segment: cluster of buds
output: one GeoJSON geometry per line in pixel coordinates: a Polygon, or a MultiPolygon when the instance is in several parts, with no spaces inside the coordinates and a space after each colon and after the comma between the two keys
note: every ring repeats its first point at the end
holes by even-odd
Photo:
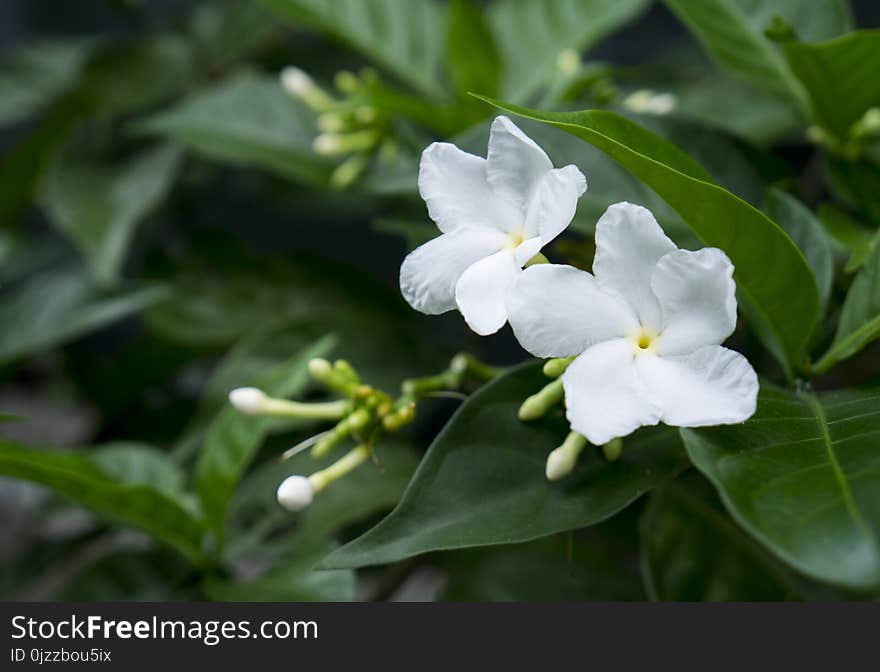
{"type": "Polygon", "coordinates": [[[375,155],[385,161],[396,153],[396,144],[390,136],[390,117],[374,104],[372,92],[378,84],[378,77],[374,70],[366,68],[357,75],[348,71],[341,71],[336,74],[334,82],[338,95],[332,95],[320,87],[309,75],[299,68],[288,66],[281,71],[281,82],[285,91],[302,102],[316,113],[319,133],[312,142],[314,151],[323,156],[344,158],[331,175],[330,184],[337,188],[347,188],[366,170],[375,155]]]}
{"type": "MultiPolygon", "coordinates": [[[[532,421],[542,418],[564,402],[564,393],[562,375],[575,357],[550,359],[546,361],[543,368],[544,375],[553,380],[540,390],[526,399],[519,408],[518,416],[521,421],[532,421]]],[[[578,433],[571,431],[561,445],[549,454],[545,471],[547,479],[553,481],[561,479],[570,473],[576,465],[579,456],[588,444],[587,439],[578,433]]],[[[615,461],[622,451],[623,443],[621,439],[615,439],[601,447],[607,461],[615,461]]]]}
{"type": "Polygon", "coordinates": [[[312,379],[345,398],[329,402],[305,403],[271,397],[255,387],[237,388],[228,394],[230,402],[240,412],[251,415],[308,419],[320,421],[336,421],[335,426],[288,450],[283,457],[288,458],[309,447],[314,458],[326,457],[346,442],[353,442],[355,447],[327,467],[308,476],[290,475],[278,486],[277,497],[279,504],[290,511],[298,511],[310,506],[315,495],[365,462],[372,456],[375,445],[383,433],[395,433],[414,421],[416,414],[416,403],[420,397],[446,393],[458,389],[468,374],[485,380],[499,373],[497,369],[481,364],[468,355],[457,355],[446,370],[437,375],[404,381],[397,398],[364,382],[351,364],[344,360],[329,361],[321,358],[312,359],[307,366],[312,379]]]}

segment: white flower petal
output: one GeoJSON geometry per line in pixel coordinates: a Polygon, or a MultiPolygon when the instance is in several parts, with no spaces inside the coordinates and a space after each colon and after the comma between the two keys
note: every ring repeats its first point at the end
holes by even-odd
{"type": "Polygon", "coordinates": [[[596,445],[604,444],[615,438],[628,435],[640,426],[657,424],[660,418],[660,410],[652,401],[636,372],[634,361],[636,357],[632,342],[628,339],[614,339],[592,346],[570,364],[562,377],[565,394],[566,412],[571,427],[596,445]]]}
{"type": "Polygon", "coordinates": [[[598,221],[595,234],[596,248],[593,270],[600,287],[616,293],[630,303],[644,326],[653,331],[659,331],[662,317],[659,304],[651,288],[651,279],[656,263],[666,254],[678,248],[663,232],[651,212],[640,206],[623,202],[611,205],[598,221]]]}
{"type": "Polygon", "coordinates": [[[617,297],[602,291],[591,274],[570,266],[547,264],[540,264],[528,268],[517,277],[507,298],[507,307],[512,328],[521,345],[532,354],[539,357],[561,357],[577,355],[596,343],[630,334],[638,329],[638,320],[628,305],[617,297]]]}
{"type": "Polygon", "coordinates": [[[455,288],[455,298],[457,306],[471,329],[478,334],[487,335],[497,332],[507,321],[507,312],[505,304],[506,296],[516,276],[521,272],[515,260],[513,250],[504,249],[473,264],[462,274],[455,288]]]}
{"type": "Polygon", "coordinates": [[[443,233],[448,233],[462,227],[484,226],[506,231],[512,223],[522,221],[522,216],[516,208],[495,195],[486,180],[486,160],[463,151],[450,143],[433,143],[422,152],[418,180],[419,192],[427,204],[429,215],[443,233]]]}
{"type": "Polygon", "coordinates": [[[536,236],[525,240],[516,247],[514,251],[517,264],[521,267],[525,265],[530,260],[539,253],[543,245],[541,238],[536,236]]]}
{"type": "Polygon", "coordinates": [[[404,259],[400,271],[400,288],[405,299],[414,309],[427,314],[439,314],[455,308],[455,287],[463,272],[475,262],[496,252],[505,244],[506,236],[495,229],[463,228],[450,233],[445,233],[415,249],[404,259]]]}
{"type": "Polygon", "coordinates": [[[544,244],[549,243],[569,225],[575,213],[578,200],[587,189],[586,179],[579,169],[572,164],[561,168],[552,170],[544,174],[537,182],[527,209],[525,229],[529,235],[540,235],[544,244]]]}
{"type": "Polygon", "coordinates": [[[662,409],[661,419],[666,423],[677,426],[694,427],[743,422],[754,414],[759,385],[755,371],[741,354],[716,345],[701,348],[689,354],[665,357],[645,354],[636,357],[636,370],[655,401],[662,409]]]}
{"type": "Polygon", "coordinates": [[[736,307],[735,284],[732,278],[734,268],[728,257],[721,250],[714,248],[705,248],[698,251],[677,250],[669,253],[660,259],[655,268],[651,281],[653,291],[660,303],[663,323],[660,337],[655,344],[659,355],[685,354],[705,345],[719,345],[734,331],[736,324],[736,307]]]}
{"type": "Polygon", "coordinates": [[[514,223],[517,227],[522,224],[532,191],[541,177],[553,168],[551,161],[540,147],[520,130],[510,119],[504,116],[497,116],[491,126],[487,156],[486,177],[494,192],[505,201],[516,207],[520,214],[519,221],[514,223]]]}

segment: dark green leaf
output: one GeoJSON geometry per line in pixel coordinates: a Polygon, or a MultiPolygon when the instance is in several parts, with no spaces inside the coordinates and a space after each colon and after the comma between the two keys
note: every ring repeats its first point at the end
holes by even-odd
{"type": "Polygon", "coordinates": [[[499,0],[489,5],[487,17],[497,42],[503,68],[502,97],[517,103],[527,102],[541,85],[561,75],[559,56],[568,49],[580,54],[632,20],[649,6],[648,0],[499,0]]]}
{"type": "Polygon", "coordinates": [[[850,288],[843,306],[835,337],[828,351],[816,365],[816,371],[825,372],[836,363],[855,354],[880,336],[880,245],[874,245],[873,250],[862,268],[856,276],[850,288]]]}
{"type": "Polygon", "coordinates": [[[436,98],[445,95],[439,76],[442,56],[443,26],[442,8],[435,0],[409,0],[402,2],[395,0],[261,0],[264,5],[280,17],[324,32],[367,57],[396,77],[423,94],[436,98]]]}
{"type": "Polygon", "coordinates": [[[98,164],[84,160],[70,151],[63,153],[44,178],[42,203],[51,222],[83,252],[98,280],[105,283],[115,280],[122,264],[138,223],[163,200],[174,181],[180,161],[180,153],[174,146],[159,146],[133,157],[121,165],[98,164]]]}
{"type": "MultiPolygon", "coordinates": [[[[274,423],[272,419],[245,415],[228,405],[219,414],[209,428],[202,447],[197,467],[197,487],[208,525],[220,542],[224,537],[229,501],[239,481],[274,423]]],[[[302,390],[308,381],[307,364],[310,359],[325,355],[332,347],[335,340],[331,337],[325,337],[308,348],[293,355],[287,361],[263,374],[256,385],[270,396],[285,398],[302,390]]]]}
{"type": "Polygon", "coordinates": [[[635,559],[637,555],[636,522],[628,509],[607,522],[574,532],[556,535],[527,543],[450,552],[431,561],[442,564],[449,577],[441,598],[445,600],[479,602],[520,602],[617,601],[644,600],[635,559]]]}
{"type": "Polygon", "coordinates": [[[313,113],[286,93],[277,80],[265,77],[241,76],[221,83],[186,98],[172,107],[138,122],[135,127],[138,132],[170,138],[216,160],[264,168],[285,177],[310,183],[324,183],[329,174],[332,165],[312,151],[311,144],[316,134],[313,113]]]}
{"type": "Polygon", "coordinates": [[[525,541],[597,523],[620,511],[642,494],[677,473],[686,465],[674,432],[665,428],[641,432],[628,439],[620,461],[608,463],[597,447],[584,452],[574,473],[559,483],[549,483],[544,475],[548,453],[561,444],[569,428],[562,416],[549,417],[534,423],[521,423],[516,416],[520,402],[547,382],[537,364],[526,364],[486,385],[465,402],[432,444],[397,508],[376,527],[332,554],[324,563],[327,567],[356,567],[386,563],[429,551],[525,541]]]}
{"type": "Polygon", "coordinates": [[[880,30],[854,32],[820,44],[806,44],[795,42],[785,42],[783,46],[791,68],[805,87],[818,123],[842,139],[847,137],[850,128],[869,108],[880,106],[880,79],[875,75],[880,69],[880,30]]]}
{"type": "Polygon", "coordinates": [[[669,143],[632,122],[610,112],[596,110],[564,113],[536,111],[487,99],[490,103],[513,113],[553,125],[581,138],[605,152],[642,180],[673,207],[706,245],[718,247],[726,252],[736,268],[735,275],[742,302],[756,322],[755,327],[779,360],[790,369],[800,364],[804,357],[819,310],[819,296],[815,278],[803,255],[784,231],[765,215],[736,196],[713,183],[707,172],[692,159],[669,143]],[[768,275],[767,268],[774,268],[774,273],[768,275]]]}
{"type": "Polygon", "coordinates": [[[851,20],[845,0],[786,0],[770,2],[763,0],[666,0],[667,5],[697,37],[704,47],[720,65],[735,75],[778,96],[792,105],[795,110],[805,116],[807,109],[805,90],[789,68],[784,57],[763,32],[777,15],[790,24],[799,35],[808,40],[828,39],[850,30],[851,20]]]}
{"type": "Polygon", "coordinates": [[[827,393],[789,392],[763,385],[756,414],[746,423],[734,426],[680,430],[691,460],[717,487],[728,510],[745,529],[789,564],[814,578],[858,590],[880,587],[880,454],[877,450],[880,422],[877,390],[831,392],[827,393]]]}
{"type": "Polygon", "coordinates": [[[447,45],[449,68],[456,90],[461,94],[472,92],[481,92],[487,95],[497,95],[498,91],[501,69],[500,59],[493,35],[486,23],[483,12],[472,0],[452,0],[448,12],[447,45]]]}
{"type": "Polygon", "coordinates": [[[714,493],[694,478],[670,484],[651,493],[641,526],[642,546],[642,570],[648,594],[653,600],[670,601],[778,601],[798,598],[798,588],[790,572],[739,528],[720,506],[714,493]]]}
{"type": "Polygon", "coordinates": [[[795,198],[780,190],[772,189],[768,192],[766,208],[767,215],[782,227],[800,249],[812,270],[818,286],[821,305],[820,310],[823,314],[830,296],[833,280],[833,260],[830,242],[820,222],[812,212],[795,198]]]}
{"type": "Polygon", "coordinates": [[[87,456],[68,452],[29,449],[7,441],[0,440],[0,471],[3,475],[43,484],[78,503],[120,523],[142,529],[178,550],[196,563],[201,557],[202,524],[191,513],[157,489],[145,484],[117,480],[87,456]]]}
{"type": "Polygon", "coordinates": [[[33,354],[73,339],[137,312],[167,297],[167,289],[160,287],[108,291],[98,288],[92,278],[80,268],[68,267],[37,275],[27,281],[7,288],[0,296],[0,363],[33,354]]]}

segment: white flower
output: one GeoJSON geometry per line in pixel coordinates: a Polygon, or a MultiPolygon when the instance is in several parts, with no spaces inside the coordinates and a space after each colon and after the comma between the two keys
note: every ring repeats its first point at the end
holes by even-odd
{"type": "Polygon", "coordinates": [[[404,297],[416,310],[428,314],[440,314],[458,307],[471,329],[482,335],[494,333],[507,322],[505,299],[509,287],[524,265],[569,224],[574,214],[577,200],[586,190],[586,179],[574,164],[555,170],[545,152],[506,117],[498,116],[492,124],[486,159],[466,153],[449,143],[433,143],[422,153],[419,174],[419,190],[442,235],[419,247],[406,257],[400,269],[400,286],[404,297]]]}
{"type": "Polygon", "coordinates": [[[732,263],[720,249],[706,248],[696,251],[681,250],[665,235],[648,209],[626,203],[613,204],[597,223],[594,275],[569,266],[541,265],[528,268],[517,278],[507,307],[514,332],[523,347],[538,357],[577,357],[562,375],[568,417],[571,427],[597,445],[628,434],[643,425],[666,424],[689,427],[736,423],[746,420],[755,412],[758,383],[754,370],[743,356],[720,345],[736,328],[736,302],[732,263]]]}

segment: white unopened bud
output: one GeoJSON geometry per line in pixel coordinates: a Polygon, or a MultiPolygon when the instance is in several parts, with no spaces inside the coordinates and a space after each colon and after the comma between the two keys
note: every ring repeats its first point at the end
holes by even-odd
{"type": "Polygon", "coordinates": [[[553,481],[561,479],[573,470],[579,456],[587,444],[586,438],[576,432],[572,431],[568,435],[562,445],[552,451],[548,457],[546,465],[546,475],[547,479],[553,481]]]}
{"type": "Polygon", "coordinates": [[[243,387],[232,390],[228,396],[230,403],[239,411],[246,414],[252,415],[261,413],[265,408],[268,397],[262,390],[254,387],[243,387]]]}
{"type": "Polygon", "coordinates": [[[319,154],[326,156],[330,156],[339,154],[345,151],[342,146],[341,138],[339,135],[331,133],[322,133],[315,138],[312,145],[314,151],[319,154]]]}
{"type": "Polygon", "coordinates": [[[329,95],[324,92],[305,71],[293,66],[287,66],[281,72],[280,78],[282,86],[287,93],[303,102],[315,111],[322,111],[332,106],[333,102],[329,95]]]}
{"type": "Polygon", "coordinates": [[[581,58],[578,52],[572,49],[565,49],[559,53],[557,60],[557,66],[564,76],[571,76],[577,73],[581,65],[581,58]]]}
{"type": "Polygon", "coordinates": [[[300,511],[308,507],[312,502],[314,494],[314,488],[309,478],[299,475],[292,475],[285,479],[278,488],[277,493],[277,500],[282,507],[293,512],[300,511]]]}
{"type": "Polygon", "coordinates": [[[292,66],[287,66],[281,72],[281,80],[283,88],[291,95],[295,97],[301,97],[308,94],[315,86],[314,81],[306,72],[299,68],[292,66]]]}
{"type": "Polygon", "coordinates": [[[546,468],[546,476],[548,480],[554,481],[562,478],[571,472],[575,465],[576,461],[576,456],[569,451],[562,448],[557,448],[551,452],[547,459],[546,468]]]}

